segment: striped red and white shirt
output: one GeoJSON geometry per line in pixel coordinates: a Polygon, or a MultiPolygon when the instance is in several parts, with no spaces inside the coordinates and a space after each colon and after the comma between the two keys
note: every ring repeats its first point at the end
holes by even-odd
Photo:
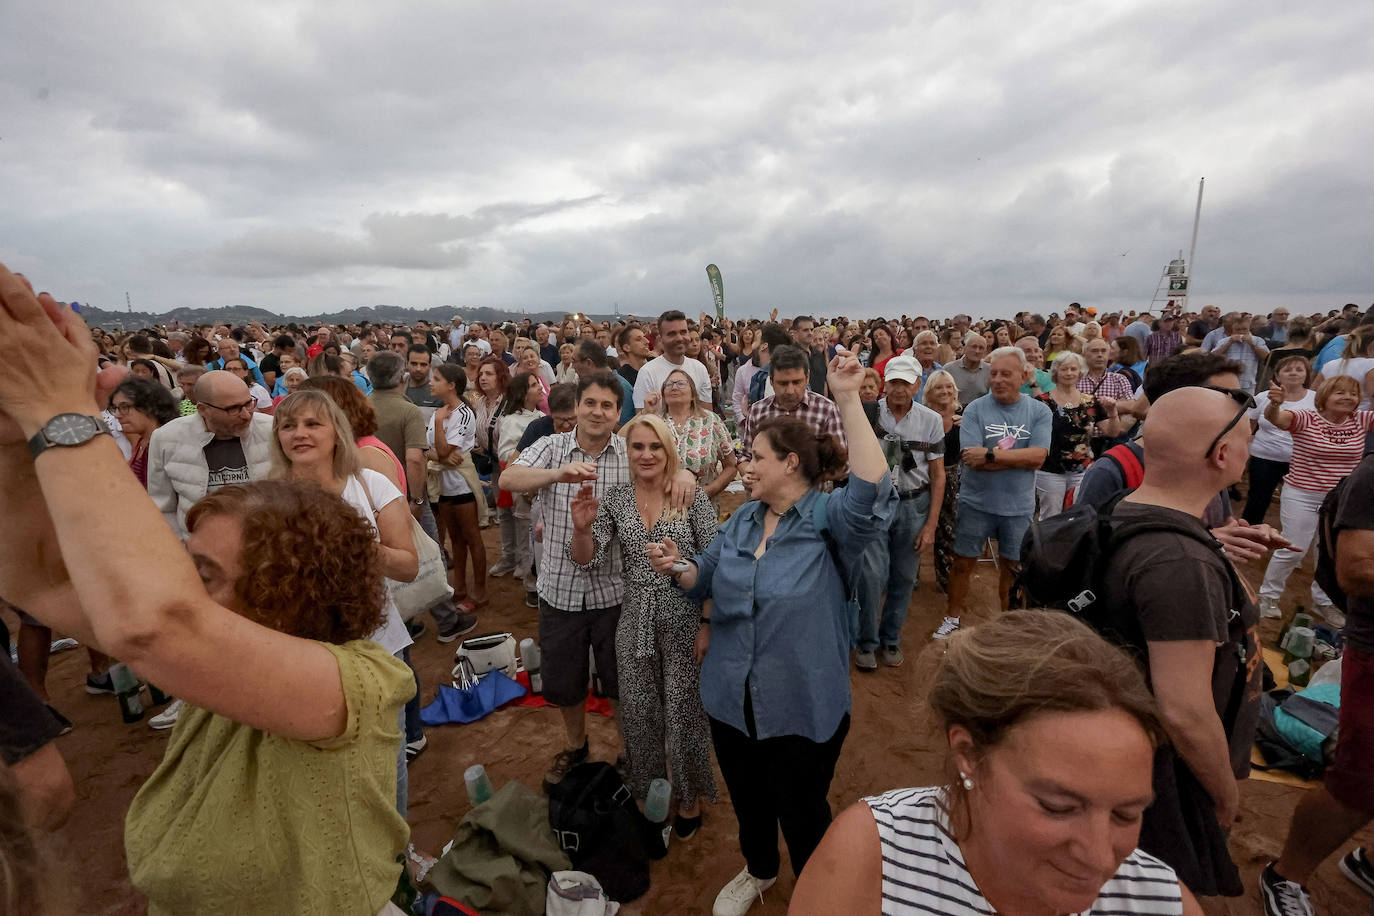
{"type": "Polygon", "coordinates": [[[1339,425],[1331,423],[1314,410],[1301,409],[1292,411],[1292,424],[1289,430],[1293,441],[1293,455],[1289,472],[1284,479],[1287,484],[1308,491],[1324,493],[1355,470],[1363,455],[1366,437],[1374,425],[1374,411],[1358,410],[1339,425]]]}

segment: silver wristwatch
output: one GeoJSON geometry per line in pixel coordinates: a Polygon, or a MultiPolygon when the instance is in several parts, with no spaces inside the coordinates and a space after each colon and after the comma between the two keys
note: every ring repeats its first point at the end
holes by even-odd
{"type": "Polygon", "coordinates": [[[82,445],[103,434],[110,435],[110,430],[100,417],[74,413],[63,413],[55,416],[45,423],[28,442],[31,453],[35,458],[48,449],[56,446],[71,447],[82,445]]]}

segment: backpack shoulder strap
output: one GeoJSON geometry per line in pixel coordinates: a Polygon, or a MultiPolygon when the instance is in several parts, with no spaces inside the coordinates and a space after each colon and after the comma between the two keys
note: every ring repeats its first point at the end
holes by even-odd
{"type": "Polygon", "coordinates": [[[1143,466],[1139,458],[1129,446],[1123,443],[1107,450],[1101,457],[1113,460],[1122,470],[1125,487],[1129,489],[1137,489],[1143,480],[1143,466]]]}

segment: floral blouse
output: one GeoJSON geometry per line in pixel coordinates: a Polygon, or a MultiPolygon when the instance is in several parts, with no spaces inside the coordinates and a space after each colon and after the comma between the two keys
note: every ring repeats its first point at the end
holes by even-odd
{"type": "Polygon", "coordinates": [[[730,434],[722,419],[713,412],[703,411],[701,415],[694,415],[681,425],[668,416],[664,418],[675,434],[680,465],[700,478],[712,479],[720,469],[724,457],[733,447],[730,434]]]}
{"type": "Polygon", "coordinates": [[[1095,424],[1106,420],[1109,414],[1096,398],[1074,407],[1064,407],[1054,400],[1050,392],[1036,397],[1052,410],[1052,438],[1048,455],[1042,469],[1049,473],[1078,473],[1084,471],[1094,460],[1091,446],[1092,430],[1095,424]]]}

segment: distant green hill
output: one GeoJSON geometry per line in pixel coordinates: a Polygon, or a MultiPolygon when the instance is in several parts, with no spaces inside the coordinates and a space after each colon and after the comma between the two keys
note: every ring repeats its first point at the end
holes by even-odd
{"type": "MultiPolygon", "coordinates": [[[[504,311],[484,307],[474,309],[445,306],[422,310],[384,305],[369,306],[311,316],[288,316],[245,305],[232,305],[214,308],[180,308],[158,314],[143,312],[111,312],[88,306],[82,307],[82,314],[89,325],[110,329],[129,330],[156,326],[218,324],[238,325],[256,321],[272,326],[294,323],[311,326],[324,322],[330,324],[355,324],[364,321],[407,324],[420,320],[446,324],[459,313],[467,320],[488,323],[500,320],[519,320],[527,316],[536,321],[560,320],[568,313],[561,311],[527,312],[504,311]]],[[[614,320],[614,314],[588,315],[593,320],[614,320]]]]}

